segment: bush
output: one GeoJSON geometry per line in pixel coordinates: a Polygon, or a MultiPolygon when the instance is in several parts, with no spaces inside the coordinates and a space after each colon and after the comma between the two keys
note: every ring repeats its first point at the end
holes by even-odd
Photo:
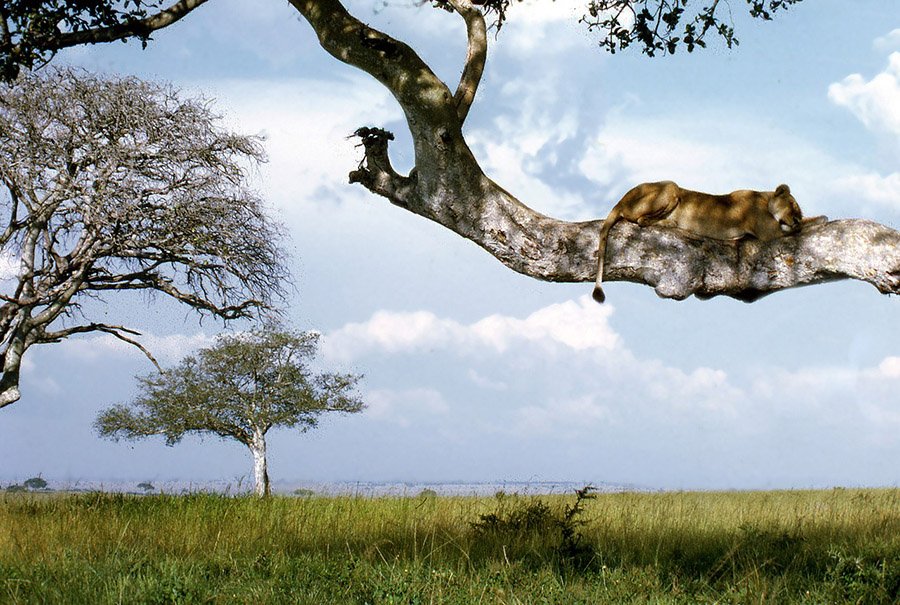
{"type": "Polygon", "coordinates": [[[470,524],[476,541],[489,548],[499,545],[505,558],[519,558],[526,562],[540,562],[546,555],[562,568],[586,569],[595,559],[595,548],[585,541],[580,529],[586,522],[580,517],[584,511],[585,502],[596,497],[595,488],[589,485],[575,492],[576,502],[561,509],[552,507],[540,499],[524,499],[512,498],[501,492],[496,495],[498,503],[497,511],[479,515],[479,520],[470,524]]]}
{"type": "Polygon", "coordinates": [[[27,489],[32,490],[41,490],[46,489],[48,484],[44,479],[38,476],[27,479],[22,485],[27,489]]]}

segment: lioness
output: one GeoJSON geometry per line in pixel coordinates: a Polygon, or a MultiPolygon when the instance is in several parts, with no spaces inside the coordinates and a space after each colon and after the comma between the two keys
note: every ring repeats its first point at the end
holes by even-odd
{"type": "Polygon", "coordinates": [[[679,229],[698,236],[720,240],[736,240],[747,237],[754,237],[762,241],[768,241],[800,231],[803,218],[801,210],[786,184],[779,185],[774,192],[764,192],[741,190],[724,195],[714,195],[683,189],[672,181],[640,184],[630,190],[611,210],[601,228],[598,255],[598,268],[593,297],[600,304],[606,300],[601,286],[608,236],[611,229],[620,219],[634,222],[641,226],[654,225],[679,229]]]}

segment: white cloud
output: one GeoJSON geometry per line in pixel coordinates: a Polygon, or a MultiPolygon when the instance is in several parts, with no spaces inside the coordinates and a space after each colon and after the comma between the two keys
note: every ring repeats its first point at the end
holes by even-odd
{"type": "Polygon", "coordinates": [[[682,187],[715,193],[722,193],[743,188],[771,190],[783,182],[788,184],[807,215],[826,214],[835,218],[858,215],[883,209],[900,210],[900,172],[882,175],[858,164],[834,157],[801,138],[767,124],[757,124],[752,117],[737,118],[716,113],[656,116],[624,115],[617,109],[609,113],[578,164],[582,174],[610,193],[604,208],[608,209],[636,183],[672,179],[682,187]]]}
{"type": "Polygon", "coordinates": [[[656,458],[669,464],[732,465],[738,469],[754,460],[767,462],[767,448],[783,452],[789,443],[801,443],[791,455],[797,464],[822,442],[860,443],[879,448],[900,448],[900,406],[893,403],[900,384],[900,356],[891,356],[870,367],[801,367],[792,371],[766,366],[730,373],[712,366],[680,367],[633,353],[610,325],[611,307],[600,307],[586,297],[541,308],[523,318],[495,315],[467,324],[426,312],[406,313],[381,311],[365,322],[346,325],[324,337],[326,357],[393,367],[393,355],[415,353],[418,372],[405,384],[416,385],[408,391],[377,388],[378,372],[374,370],[367,379],[375,382],[372,415],[409,427],[441,417],[440,438],[450,441],[471,439],[473,434],[491,435],[501,444],[548,440],[572,451],[653,451],[656,458]],[[468,377],[468,386],[452,379],[463,374],[468,377]]]}
{"type": "Polygon", "coordinates": [[[834,163],[818,150],[801,140],[764,124],[754,124],[752,119],[742,120],[724,114],[648,116],[623,115],[618,109],[610,112],[581,161],[580,167],[584,176],[604,186],[619,186],[647,181],[674,180],[685,187],[713,192],[725,192],[740,188],[772,190],[780,183],[801,176],[811,180],[807,170],[811,167],[834,163]]]}
{"type": "Polygon", "coordinates": [[[19,273],[21,270],[21,260],[8,250],[2,250],[0,253],[0,282],[10,281],[18,277],[19,273]]]}
{"type": "Polygon", "coordinates": [[[294,80],[227,80],[202,83],[201,88],[214,91],[230,125],[239,132],[264,134],[269,162],[261,168],[262,186],[267,197],[289,214],[300,202],[315,202],[318,193],[325,188],[342,187],[342,195],[362,195],[362,188],[346,187],[347,176],[362,156],[355,139],[349,137],[358,127],[368,124],[381,124],[401,118],[400,110],[385,88],[367,76],[356,74],[331,80],[300,79],[294,80]]]}
{"type": "Polygon", "coordinates": [[[828,90],[828,98],[836,104],[847,108],[870,130],[876,133],[900,136],[900,52],[895,52],[890,55],[888,65],[885,70],[868,81],[860,74],[849,75],[841,82],[831,84],[828,90]]]}
{"type": "Polygon", "coordinates": [[[559,151],[579,140],[579,120],[575,109],[564,97],[564,89],[558,81],[560,74],[550,74],[537,80],[529,76],[510,80],[501,86],[497,115],[487,126],[471,130],[467,135],[467,139],[485,172],[529,206],[540,212],[570,220],[584,220],[592,217],[582,195],[563,179],[546,180],[545,175],[563,173],[567,168],[559,159],[559,151]]]}
{"type": "Polygon", "coordinates": [[[364,414],[373,419],[391,422],[407,428],[414,422],[420,422],[426,417],[445,414],[450,410],[441,393],[433,389],[425,388],[416,388],[405,390],[379,389],[368,391],[364,396],[367,406],[364,414]]]}
{"type": "Polygon", "coordinates": [[[876,375],[888,379],[900,379],[900,357],[891,356],[886,358],[877,366],[876,375]]]}
{"type": "Polygon", "coordinates": [[[873,47],[877,50],[883,52],[889,52],[895,50],[900,49],[900,28],[893,30],[884,36],[877,38],[873,43],[873,47]]]}
{"type": "Polygon", "coordinates": [[[757,377],[753,387],[753,399],[767,416],[766,422],[789,427],[803,422],[823,432],[833,431],[856,436],[863,444],[881,447],[895,447],[900,445],[900,406],[896,402],[895,394],[900,386],[900,357],[888,356],[875,366],[861,368],[839,367],[806,367],[793,371],[771,370],[766,377],[757,377]]]}
{"type": "Polygon", "coordinates": [[[594,429],[597,425],[615,423],[616,419],[608,407],[596,401],[596,396],[588,394],[573,399],[549,402],[543,405],[527,405],[517,410],[515,421],[511,428],[514,433],[525,435],[552,435],[574,437],[594,429]]]}
{"type": "Polygon", "coordinates": [[[527,0],[510,7],[507,22],[504,26],[501,35],[500,52],[512,51],[513,54],[528,56],[539,54],[543,57],[561,52],[579,44],[588,45],[587,41],[577,34],[576,28],[584,29],[577,21],[585,12],[585,3],[578,0],[557,0],[550,2],[539,0],[527,0]]]}
{"type": "Polygon", "coordinates": [[[379,311],[367,322],[349,324],[325,336],[323,350],[327,359],[342,361],[383,358],[394,354],[417,353],[417,363],[456,364],[460,361],[441,361],[448,357],[479,365],[466,371],[469,379],[491,401],[490,408],[512,414],[489,429],[505,434],[570,436],[589,433],[594,425],[639,422],[642,418],[651,426],[665,421],[675,427],[702,418],[715,418],[717,422],[733,422],[739,407],[746,404],[746,397],[723,370],[701,367],[686,371],[649,359],[635,358],[608,322],[614,308],[595,304],[587,295],[577,300],[549,305],[521,318],[495,314],[467,325],[429,312],[399,313],[379,311]]]}
{"type": "Polygon", "coordinates": [[[493,380],[489,377],[485,376],[473,368],[470,368],[467,373],[467,377],[476,385],[484,389],[499,391],[506,391],[509,387],[505,382],[497,380],[493,380]]]}
{"type": "Polygon", "coordinates": [[[545,348],[562,347],[574,350],[600,349],[611,350],[619,344],[619,337],[607,323],[613,309],[610,305],[601,307],[592,301],[587,295],[576,301],[569,301],[548,306],[535,312],[523,319],[500,315],[492,315],[470,324],[464,324],[451,319],[440,318],[428,311],[402,312],[378,311],[366,322],[348,324],[324,337],[323,352],[331,359],[348,360],[376,352],[405,353],[439,348],[469,351],[489,349],[501,354],[513,346],[526,342],[537,344],[545,348]]]}
{"type": "Polygon", "coordinates": [[[687,373],[679,369],[664,366],[655,361],[648,364],[640,364],[644,370],[643,381],[650,395],[663,402],[669,402],[676,408],[696,410],[700,408],[711,412],[731,415],[735,413],[735,407],[745,396],[742,390],[730,384],[727,374],[723,371],[705,367],[699,367],[687,373]]]}
{"type": "Polygon", "coordinates": [[[872,172],[861,172],[835,177],[833,184],[835,193],[841,193],[850,203],[854,200],[864,200],[888,208],[897,208],[900,203],[900,172],[894,172],[885,176],[872,172]]]}
{"type": "MultiPolygon", "coordinates": [[[[199,332],[193,335],[177,334],[164,335],[146,334],[139,336],[129,336],[147,348],[161,364],[172,364],[201,348],[212,345],[215,341],[214,337],[199,332]]],[[[143,356],[142,352],[135,347],[109,334],[68,338],[56,346],[61,352],[79,359],[91,361],[101,360],[110,356],[143,356]]]]}

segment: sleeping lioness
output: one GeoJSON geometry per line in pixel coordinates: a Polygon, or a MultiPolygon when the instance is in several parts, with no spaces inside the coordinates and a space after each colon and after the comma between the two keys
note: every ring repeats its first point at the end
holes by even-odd
{"type": "MultiPolygon", "coordinates": [[[[804,221],[801,210],[787,185],[782,184],[773,192],[741,190],[724,195],[714,195],[683,189],[672,181],[640,184],[630,190],[611,210],[601,228],[598,255],[598,269],[593,296],[600,303],[604,302],[605,296],[601,287],[608,236],[611,228],[620,220],[634,222],[641,226],[653,225],[679,229],[698,236],[720,240],[737,240],[751,236],[762,241],[770,241],[783,236],[799,232],[804,221]]],[[[809,221],[823,222],[823,216],[809,221]]]]}

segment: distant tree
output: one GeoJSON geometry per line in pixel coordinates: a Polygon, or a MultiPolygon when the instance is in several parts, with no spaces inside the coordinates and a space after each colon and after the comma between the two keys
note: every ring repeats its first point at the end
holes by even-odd
{"type": "Polygon", "coordinates": [[[355,390],[359,375],[315,372],[307,364],[316,356],[318,333],[297,332],[272,324],[248,332],[220,336],[214,345],[184,359],[175,368],[138,377],[139,395],[127,405],[119,404],[101,412],[94,425],[100,436],[116,439],[138,439],[156,435],[164,436],[167,445],[175,445],[187,433],[209,433],[244,444],[251,452],[254,464],[255,492],[262,497],[270,493],[267,459],[266,433],[274,427],[298,428],[302,433],[317,426],[320,416],[327,412],[357,413],[365,407],[355,390]]]}
{"type": "Polygon", "coordinates": [[[152,355],[132,337],[139,334],[130,328],[89,320],[81,303],[113,291],[140,290],[166,295],[200,312],[226,320],[253,315],[281,297],[287,273],[280,248],[281,228],[266,216],[261,199],[245,185],[247,171],[265,157],[258,138],[238,135],[224,129],[206,101],[180,98],[179,93],[168,87],[131,78],[102,77],[71,69],[49,69],[19,77],[14,86],[0,86],[0,408],[18,400],[21,359],[31,345],[56,342],[77,333],[105,332],[139,348],[152,359],[152,355]]]}
{"type": "Polygon", "coordinates": [[[155,488],[151,482],[142,482],[137,485],[137,488],[142,490],[143,492],[147,493],[152,491],[156,489],[155,488]]]}
{"type": "Polygon", "coordinates": [[[47,482],[41,476],[37,476],[28,479],[23,482],[24,487],[30,490],[42,490],[47,488],[47,482]]]}

